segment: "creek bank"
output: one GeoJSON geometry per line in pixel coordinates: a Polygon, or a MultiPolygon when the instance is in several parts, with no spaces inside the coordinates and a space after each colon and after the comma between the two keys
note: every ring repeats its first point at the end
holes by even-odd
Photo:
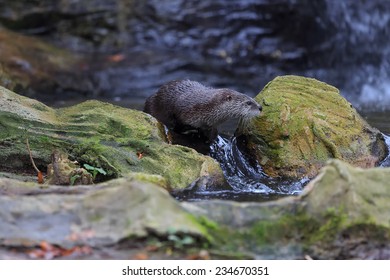
{"type": "MultiPolygon", "coordinates": [[[[320,173],[305,189],[301,195],[263,203],[241,203],[217,200],[194,202],[179,202],[172,198],[167,191],[155,184],[142,182],[132,178],[121,178],[91,186],[76,186],[72,187],[50,186],[44,189],[38,184],[9,179],[0,178],[0,231],[1,249],[31,247],[45,241],[67,248],[74,246],[87,245],[99,252],[107,250],[121,251],[115,244],[131,244],[141,237],[151,241],[159,235],[161,244],[165,244],[170,236],[184,247],[173,249],[178,251],[203,247],[207,249],[213,258],[233,258],[302,259],[306,256],[316,259],[390,259],[390,227],[388,219],[390,212],[390,189],[387,183],[390,179],[390,168],[360,169],[338,160],[332,160],[322,169],[320,173]]],[[[162,252],[156,252],[160,257],[162,252]]]]}

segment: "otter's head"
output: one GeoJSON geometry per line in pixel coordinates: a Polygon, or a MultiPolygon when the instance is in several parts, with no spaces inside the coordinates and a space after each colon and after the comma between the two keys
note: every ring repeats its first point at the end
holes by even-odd
{"type": "Polygon", "coordinates": [[[246,95],[230,89],[216,89],[217,93],[215,98],[215,102],[218,102],[218,124],[226,120],[236,118],[246,120],[260,115],[262,108],[255,100],[246,95]]]}

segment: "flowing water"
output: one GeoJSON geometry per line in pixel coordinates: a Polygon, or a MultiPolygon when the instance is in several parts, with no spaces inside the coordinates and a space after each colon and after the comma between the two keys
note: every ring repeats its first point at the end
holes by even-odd
{"type": "MultiPolygon", "coordinates": [[[[223,199],[241,201],[254,201],[258,202],[267,201],[287,196],[299,194],[307,183],[310,181],[307,177],[300,180],[287,180],[272,178],[266,175],[262,170],[261,166],[255,164],[255,166],[247,161],[244,154],[237,147],[236,139],[232,136],[219,136],[217,140],[212,145],[210,155],[219,162],[227,180],[231,187],[230,190],[217,191],[197,190],[175,194],[178,199],[191,201],[207,199],[223,199]]],[[[363,115],[371,125],[382,131],[389,150],[390,152],[390,124],[389,120],[390,112],[368,112],[363,115]]],[[[380,167],[390,167],[390,154],[381,162],[380,167]]]]}

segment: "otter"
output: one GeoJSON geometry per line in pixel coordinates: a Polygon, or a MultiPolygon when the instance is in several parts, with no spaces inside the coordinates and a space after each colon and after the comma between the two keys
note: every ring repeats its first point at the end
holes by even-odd
{"type": "Polygon", "coordinates": [[[225,88],[215,88],[207,87],[198,82],[189,80],[170,81],[161,86],[156,93],[148,98],[145,103],[144,112],[148,113],[164,124],[170,129],[180,133],[193,130],[194,128],[201,131],[210,138],[216,135],[218,125],[230,119],[238,118],[244,121],[256,116],[260,115],[262,108],[255,100],[246,95],[231,89],[225,88]]]}

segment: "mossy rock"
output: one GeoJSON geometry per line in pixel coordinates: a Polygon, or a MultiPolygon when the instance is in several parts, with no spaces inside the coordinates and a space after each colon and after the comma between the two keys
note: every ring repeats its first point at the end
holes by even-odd
{"type": "Polygon", "coordinates": [[[378,130],[371,127],[357,112],[348,101],[341,96],[338,89],[327,84],[314,79],[296,76],[284,76],[275,78],[255,98],[263,107],[263,114],[259,117],[253,119],[246,128],[239,128],[247,135],[246,148],[254,155],[266,173],[272,176],[278,176],[294,178],[309,177],[314,177],[329,158],[335,158],[343,160],[353,165],[366,168],[375,166],[384,159],[388,151],[383,136],[378,130]]]}
{"type": "Polygon", "coordinates": [[[223,173],[217,162],[210,157],[199,154],[195,150],[185,147],[166,143],[162,127],[154,118],[140,111],[128,109],[97,101],[89,101],[67,108],[53,109],[37,101],[18,95],[0,86],[0,171],[10,171],[17,173],[33,172],[26,146],[26,139],[29,139],[33,157],[40,169],[44,171],[50,162],[50,156],[55,148],[68,154],[71,160],[77,160],[81,165],[85,163],[95,167],[103,168],[108,174],[104,177],[100,176],[99,180],[113,178],[122,176],[129,172],[138,172],[164,176],[170,188],[184,188],[200,178],[209,178],[214,183],[225,185],[223,173]]]}
{"type": "Polygon", "coordinates": [[[0,85],[12,90],[28,95],[39,94],[40,90],[56,89],[60,88],[67,89],[73,89],[81,91],[90,90],[91,86],[88,80],[88,75],[84,75],[83,70],[79,70],[86,64],[85,60],[69,51],[54,46],[37,38],[16,33],[0,27],[0,53],[2,54],[0,58],[0,85]],[[75,71],[79,71],[78,75],[73,74],[75,71]]]}
{"type": "Polygon", "coordinates": [[[186,209],[199,217],[206,217],[219,226],[209,227],[219,250],[245,254],[252,254],[259,258],[265,258],[269,259],[294,258],[303,259],[306,255],[316,259],[369,258],[381,259],[390,257],[390,225],[389,221],[390,213],[390,168],[377,168],[365,169],[354,167],[339,160],[334,159],[329,161],[316,178],[312,180],[301,195],[262,203],[242,203],[218,200],[183,203],[186,209]]]}
{"type": "Polygon", "coordinates": [[[310,182],[301,195],[305,202],[306,209],[312,216],[319,217],[323,217],[324,212],[338,212],[348,218],[344,221],[349,224],[370,223],[380,226],[390,228],[390,184],[388,184],[390,177],[390,168],[373,168],[368,170],[352,166],[339,160],[330,160],[317,177],[310,182]]]}

